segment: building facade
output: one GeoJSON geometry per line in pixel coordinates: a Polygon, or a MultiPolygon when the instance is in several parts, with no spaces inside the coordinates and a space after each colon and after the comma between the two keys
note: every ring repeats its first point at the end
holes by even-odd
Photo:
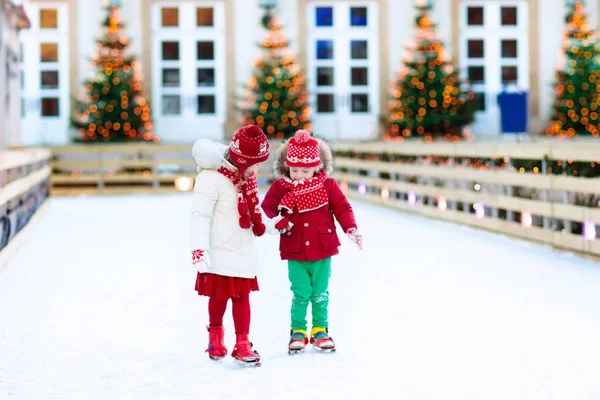
{"type": "Polygon", "coordinates": [[[20,31],[29,27],[29,22],[23,8],[7,0],[0,0],[0,150],[20,143],[21,109],[21,91],[20,76],[21,54],[20,31]]]}
{"type": "MultiPolygon", "coordinates": [[[[239,124],[235,104],[252,72],[254,59],[260,54],[256,44],[265,34],[260,22],[264,11],[256,0],[127,0],[120,2],[127,33],[132,42],[131,50],[141,61],[156,131],[163,142],[190,142],[200,136],[220,139],[229,137],[239,124]]],[[[278,0],[277,13],[307,75],[315,133],[333,140],[363,140],[378,137],[380,117],[387,111],[388,85],[399,70],[405,44],[413,39],[415,15],[414,0],[278,0]]],[[[470,81],[480,103],[472,129],[476,136],[500,136],[500,119],[496,97],[506,84],[510,84],[528,92],[528,132],[542,132],[550,115],[555,70],[561,48],[568,0],[432,0],[432,16],[439,36],[464,78],[470,81]]],[[[108,0],[22,0],[32,28],[23,33],[23,112],[21,138],[23,144],[66,144],[75,133],[70,128],[71,99],[80,93],[84,81],[92,71],[90,61],[105,13],[101,7],[108,0]]],[[[600,0],[585,0],[590,25],[598,25],[600,0]]]]}

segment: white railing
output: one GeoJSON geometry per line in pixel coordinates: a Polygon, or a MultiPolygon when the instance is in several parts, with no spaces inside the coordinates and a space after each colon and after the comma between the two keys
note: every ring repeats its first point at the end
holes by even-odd
{"type": "MultiPolygon", "coordinates": [[[[588,164],[593,166],[600,161],[600,145],[592,141],[582,143],[547,141],[535,143],[481,142],[455,143],[406,142],[332,143],[336,168],[335,176],[350,195],[381,205],[542,242],[561,248],[596,256],[600,255],[600,243],[597,232],[600,221],[600,179],[554,173],[557,161],[566,165],[588,164]],[[535,163],[536,167],[520,169],[517,160],[535,163]]],[[[52,195],[81,194],[161,193],[191,190],[196,171],[190,154],[191,145],[143,144],[80,145],[52,147],[52,195]]],[[[262,180],[272,178],[271,162],[263,164],[262,180]]],[[[281,142],[272,142],[273,153],[281,142]]]]}
{"type": "Polygon", "coordinates": [[[595,167],[600,159],[600,144],[559,142],[549,143],[439,143],[427,144],[419,142],[379,142],[375,143],[340,143],[333,146],[336,153],[336,177],[350,196],[381,205],[546,243],[557,247],[600,257],[600,242],[597,229],[600,224],[600,179],[553,174],[552,166],[579,163],[595,167]],[[514,166],[514,160],[528,160],[538,164],[531,172],[514,166]]]}

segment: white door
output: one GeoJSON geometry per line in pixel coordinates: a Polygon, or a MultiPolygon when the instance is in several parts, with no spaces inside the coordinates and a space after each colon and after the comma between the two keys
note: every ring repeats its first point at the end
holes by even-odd
{"type": "Polygon", "coordinates": [[[224,7],[222,3],[190,2],[162,2],[153,4],[152,9],[153,36],[152,41],[152,92],[153,114],[156,132],[163,142],[190,142],[201,137],[220,140],[224,137],[224,126],[226,115],[226,88],[224,7]]]}
{"type": "Polygon", "coordinates": [[[501,134],[500,111],[497,99],[498,94],[506,88],[529,91],[528,5],[526,1],[508,1],[470,1],[461,3],[460,16],[460,67],[462,79],[469,81],[478,101],[478,109],[472,129],[474,134],[481,136],[497,135],[501,134]]]}
{"type": "Polygon", "coordinates": [[[22,63],[23,67],[22,85],[23,102],[21,133],[22,143],[26,145],[43,144],[63,144],[69,141],[69,121],[71,109],[69,94],[69,81],[70,77],[69,66],[69,40],[68,7],[65,3],[43,3],[27,4],[26,10],[31,22],[31,28],[20,32],[23,45],[22,63]]]}
{"type": "Polygon", "coordinates": [[[353,140],[370,139],[376,137],[379,111],[379,82],[378,63],[379,59],[378,38],[378,4],[371,2],[312,2],[307,6],[308,36],[307,46],[308,62],[308,70],[307,77],[312,111],[311,116],[314,135],[335,140],[353,140]]]}

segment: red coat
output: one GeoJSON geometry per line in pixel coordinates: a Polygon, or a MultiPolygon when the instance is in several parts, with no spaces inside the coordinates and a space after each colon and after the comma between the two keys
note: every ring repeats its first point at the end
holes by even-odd
{"type": "MultiPolygon", "coordinates": [[[[339,254],[338,248],[341,244],[338,237],[334,220],[334,215],[345,233],[350,229],[357,227],[352,207],[334,179],[328,178],[323,182],[329,198],[329,206],[324,206],[317,209],[301,213],[296,210],[291,214],[287,214],[285,210],[281,211],[294,225],[290,231],[280,236],[280,252],[282,260],[313,261],[324,259],[339,254]]],[[[270,187],[261,205],[265,213],[270,219],[279,215],[278,207],[287,190],[280,180],[276,180],[270,187]]]]}

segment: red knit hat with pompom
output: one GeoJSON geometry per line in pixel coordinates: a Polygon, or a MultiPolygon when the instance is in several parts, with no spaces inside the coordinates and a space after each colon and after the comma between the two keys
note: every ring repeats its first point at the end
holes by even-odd
{"type": "Polygon", "coordinates": [[[237,203],[239,216],[239,226],[243,229],[247,229],[252,228],[252,231],[255,236],[261,236],[266,232],[266,227],[262,221],[260,202],[258,196],[258,190],[257,179],[255,173],[245,177],[245,171],[250,167],[258,163],[266,161],[269,157],[270,153],[270,148],[268,139],[260,127],[249,125],[241,128],[235,133],[232,139],[228,150],[232,161],[238,169],[237,173],[225,167],[220,167],[219,172],[231,180],[238,190],[237,203]]]}
{"type": "Polygon", "coordinates": [[[320,165],[319,142],[310,136],[312,135],[306,130],[300,130],[288,141],[288,148],[286,160],[286,164],[291,167],[315,167],[320,165]]]}
{"type": "Polygon", "coordinates": [[[234,134],[229,147],[229,153],[233,162],[240,170],[244,170],[255,164],[263,162],[269,158],[270,150],[269,142],[267,137],[264,133],[262,129],[254,125],[249,125],[241,128],[234,134]]]}

